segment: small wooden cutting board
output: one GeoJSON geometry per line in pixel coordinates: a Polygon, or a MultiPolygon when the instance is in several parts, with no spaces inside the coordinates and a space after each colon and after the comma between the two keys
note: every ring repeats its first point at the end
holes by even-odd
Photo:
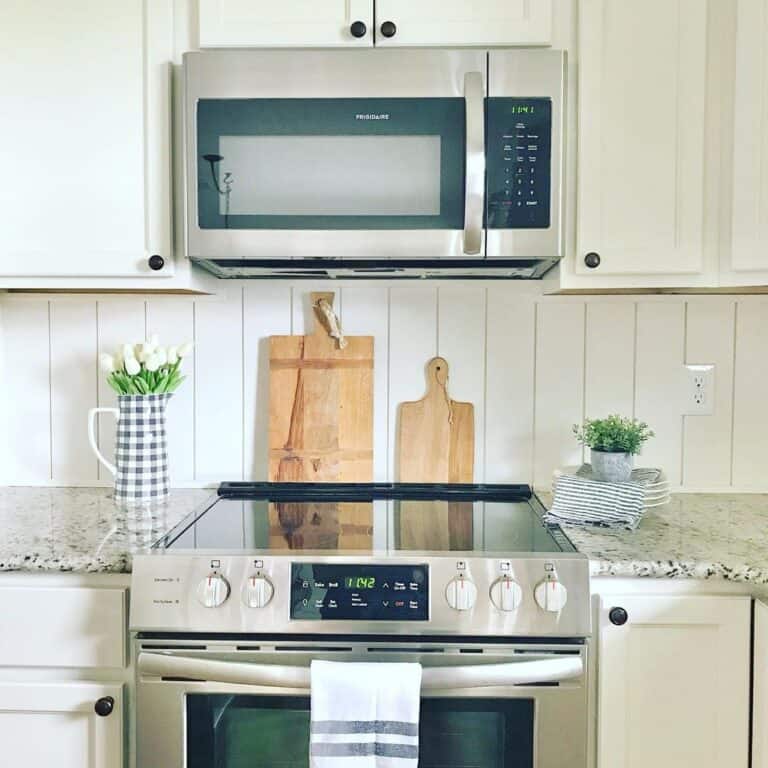
{"type": "MultiPolygon", "coordinates": [[[[276,482],[371,482],[373,476],[373,336],[348,336],[344,349],[323,324],[318,306],[321,298],[333,305],[334,293],[311,293],[311,300],[315,319],[313,332],[308,335],[270,336],[269,479],[276,482]]],[[[313,548],[353,547],[362,549],[370,548],[372,516],[370,505],[306,505],[276,505],[279,515],[270,514],[273,543],[292,548],[304,548],[311,542],[313,548]]]]}
{"type": "MultiPolygon", "coordinates": [[[[470,403],[453,401],[448,394],[448,363],[444,358],[436,357],[429,361],[426,368],[427,394],[419,401],[401,403],[399,411],[398,449],[398,477],[401,482],[440,483],[472,483],[474,459],[474,406],[470,403]]],[[[472,549],[472,504],[436,502],[428,512],[423,504],[401,504],[400,525],[400,544],[402,548],[432,550],[438,549],[467,550],[472,549]]]]}

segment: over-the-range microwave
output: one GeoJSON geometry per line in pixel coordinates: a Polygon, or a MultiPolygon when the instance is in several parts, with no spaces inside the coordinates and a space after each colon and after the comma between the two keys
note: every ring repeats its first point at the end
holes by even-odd
{"type": "Polygon", "coordinates": [[[221,277],[296,276],[393,277],[430,276],[538,278],[563,256],[562,197],[565,54],[550,50],[222,51],[191,52],[184,56],[184,120],[186,249],[188,257],[221,277]]]}

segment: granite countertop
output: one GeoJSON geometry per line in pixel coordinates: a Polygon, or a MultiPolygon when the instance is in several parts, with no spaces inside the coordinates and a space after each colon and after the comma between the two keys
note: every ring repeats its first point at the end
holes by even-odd
{"type": "Polygon", "coordinates": [[[156,540],[214,492],[209,489],[175,489],[165,503],[130,510],[120,509],[113,503],[111,488],[70,488],[0,487],[0,571],[97,572],[130,573],[133,555],[146,550],[156,540]]]}
{"type": "MultiPolygon", "coordinates": [[[[566,533],[580,551],[589,556],[595,576],[633,576],[706,579],[715,578],[768,585],[768,494],[676,494],[669,505],[648,510],[636,531],[563,526],[566,533]]],[[[0,487],[0,571],[130,572],[133,555],[146,550],[159,537],[213,493],[210,489],[175,489],[166,503],[138,510],[121,510],[114,505],[109,488],[54,488],[0,487]]],[[[550,498],[541,493],[542,502],[548,503],[550,498]]]]}

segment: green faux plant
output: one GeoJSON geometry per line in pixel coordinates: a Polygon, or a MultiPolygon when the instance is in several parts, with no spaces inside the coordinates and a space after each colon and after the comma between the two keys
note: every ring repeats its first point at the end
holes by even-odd
{"type": "Polygon", "coordinates": [[[640,451],[642,444],[655,435],[645,422],[616,415],[610,415],[603,419],[586,419],[581,425],[575,424],[573,428],[574,435],[579,442],[597,451],[636,454],[640,451]]]}

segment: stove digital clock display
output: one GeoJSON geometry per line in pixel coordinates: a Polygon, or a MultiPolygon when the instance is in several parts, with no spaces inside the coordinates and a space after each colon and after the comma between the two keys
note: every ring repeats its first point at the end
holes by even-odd
{"type": "Polygon", "coordinates": [[[429,617],[429,599],[428,568],[426,564],[407,565],[304,563],[293,562],[291,566],[291,619],[298,620],[402,621],[426,621],[429,617]]]}

